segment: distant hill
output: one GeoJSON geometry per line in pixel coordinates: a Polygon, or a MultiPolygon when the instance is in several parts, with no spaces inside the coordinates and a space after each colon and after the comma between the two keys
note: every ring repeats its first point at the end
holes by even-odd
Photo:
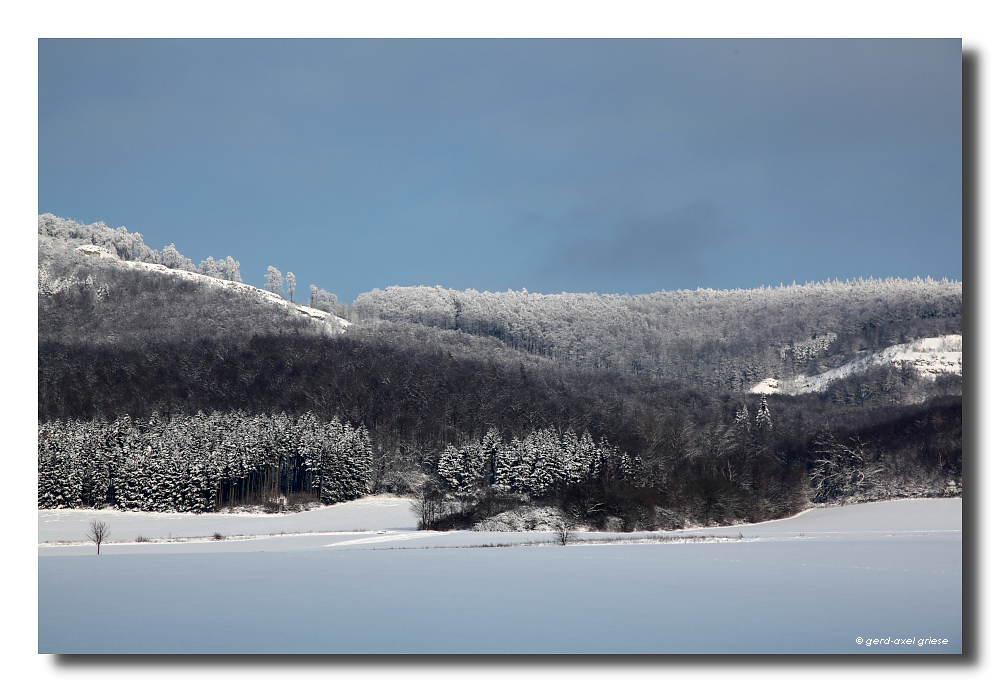
{"type": "Polygon", "coordinates": [[[515,351],[541,355],[583,370],[616,370],[647,377],[745,391],[767,378],[784,379],[817,374],[846,364],[865,354],[923,338],[962,334],[962,283],[927,279],[874,279],[731,291],[708,290],[664,292],[638,296],[583,294],[542,295],[511,291],[496,293],[421,287],[393,287],[360,295],[353,305],[358,317],[407,323],[495,338],[515,351]]]}
{"type": "Polygon", "coordinates": [[[420,497],[423,528],[467,527],[526,505],[544,505],[587,525],[650,528],[720,524],[786,516],[811,503],[845,503],[903,497],[955,496],[962,492],[962,283],[929,279],[875,279],[726,291],[680,291],[641,295],[495,293],[422,287],[392,287],[360,295],[349,307],[322,290],[311,308],[239,281],[239,264],[232,257],[195,266],[170,245],[157,253],[138,234],[41,215],[38,224],[38,413],[47,483],[46,506],[124,502],[113,478],[131,477],[130,506],[146,506],[154,493],[165,506],[208,510],[250,498],[273,505],[284,492],[327,502],[364,492],[398,492],[420,497]],[[178,497],[158,485],[136,491],[144,469],[189,489],[178,497]],[[230,441],[243,429],[261,432],[251,454],[230,441]],[[354,430],[364,452],[344,451],[338,424],[354,430]]]}

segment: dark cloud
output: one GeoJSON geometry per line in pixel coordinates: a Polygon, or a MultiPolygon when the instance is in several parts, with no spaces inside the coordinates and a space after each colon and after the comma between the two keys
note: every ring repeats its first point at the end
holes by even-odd
{"type": "MultiPolygon", "coordinates": [[[[593,274],[611,276],[625,273],[644,274],[651,278],[673,276],[691,280],[701,274],[708,256],[717,252],[731,234],[718,209],[711,203],[704,201],[648,216],[620,217],[605,223],[603,229],[588,228],[584,234],[556,241],[569,243],[551,253],[546,269],[570,275],[593,274]]],[[[579,211],[567,218],[566,225],[584,224],[590,215],[579,211]]]]}

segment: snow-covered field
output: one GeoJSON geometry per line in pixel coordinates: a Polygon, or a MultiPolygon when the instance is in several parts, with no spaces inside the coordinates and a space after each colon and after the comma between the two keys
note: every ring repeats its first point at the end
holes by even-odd
{"type": "MultiPolygon", "coordinates": [[[[379,496],[290,516],[146,514],[73,510],[39,511],[39,653],[262,653],[958,653],[962,652],[962,500],[956,499],[908,500],[812,510],[788,519],[741,527],[702,529],[658,534],[659,538],[728,537],[741,540],[555,545],[550,533],[416,532],[407,500],[379,496]],[[112,532],[99,557],[83,537],[91,518],[106,520],[112,532]]],[[[578,539],[642,538],[653,534],[585,534],[578,539]]]]}

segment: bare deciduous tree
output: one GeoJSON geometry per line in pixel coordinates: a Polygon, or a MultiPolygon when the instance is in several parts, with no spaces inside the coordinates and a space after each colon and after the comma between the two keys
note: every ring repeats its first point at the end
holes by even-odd
{"type": "Polygon", "coordinates": [[[445,514],[444,494],[437,484],[429,481],[423,485],[417,498],[411,501],[411,511],[418,519],[418,530],[428,530],[432,528],[436,520],[445,514]]]}
{"type": "Polygon", "coordinates": [[[107,523],[95,519],[90,523],[90,527],[86,537],[89,540],[95,543],[97,547],[97,553],[99,556],[101,543],[107,539],[110,533],[110,529],[107,523]]]}
{"type": "Polygon", "coordinates": [[[557,523],[554,528],[555,534],[555,542],[560,545],[564,546],[568,544],[576,538],[570,524],[567,521],[563,520],[557,523]]]}

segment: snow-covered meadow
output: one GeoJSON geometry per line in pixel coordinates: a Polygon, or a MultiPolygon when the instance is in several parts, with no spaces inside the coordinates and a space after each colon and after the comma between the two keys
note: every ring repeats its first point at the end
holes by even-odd
{"type": "Polygon", "coordinates": [[[562,547],[546,532],[418,532],[406,499],[376,497],[291,515],[188,515],[61,510],[39,511],[39,653],[962,653],[962,500],[954,499],[907,500],[811,510],[788,519],[753,525],[651,534],[577,534],[578,542],[562,547]],[[84,539],[88,524],[95,517],[110,524],[112,542],[102,545],[100,557],[84,539]],[[596,539],[642,540],[646,537],[669,541],[595,543],[596,539]]]}

